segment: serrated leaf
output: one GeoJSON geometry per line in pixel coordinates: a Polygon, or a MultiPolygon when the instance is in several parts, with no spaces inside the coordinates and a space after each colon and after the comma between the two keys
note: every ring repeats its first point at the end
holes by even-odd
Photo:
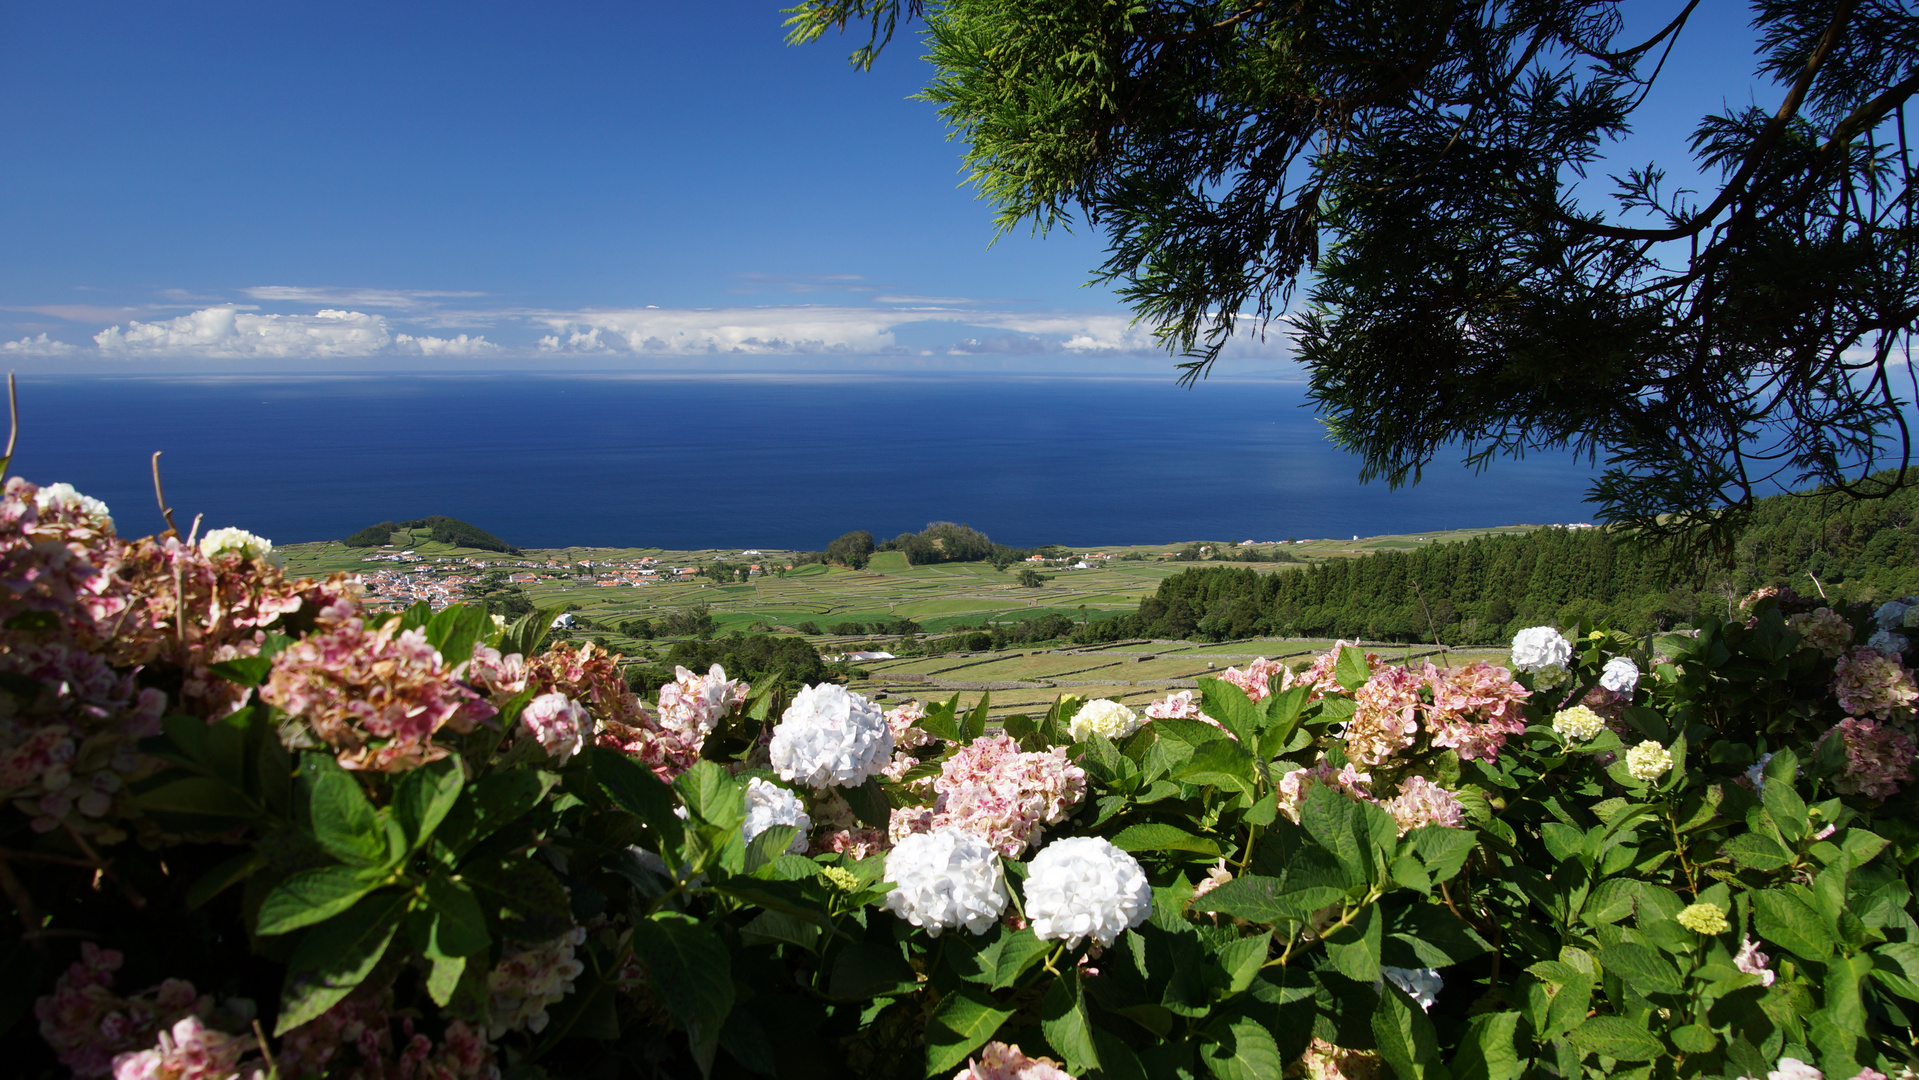
{"type": "Polygon", "coordinates": [[[1568,1041],[1581,1050],[1617,1060],[1634,1062],[1651,1061],[1668,1054],[1665,1044],[1646,1030],[1643,1024],[1617,1017],[1602,1016],[1590,1018],[1569,1034],[1568,1041]]]}
{"type": "Polygon", "coordinates": [[[1014,1010],[1001,1008],[995,1000],[982,992],[967,987],[946,995],[928,1018],[926,1033],[926,1075],[930,1076],[953,1069],[996,1034],[1003,1023],[1014,1015],[1014,1010]]]}
{"type": "Polygon", "coordinates": [[[263,935],[278,935],[325,921],[347,910],[380,885],[384,875],[367,869],[342,866],[329,866],[295,873],[276,886],[261,904],[254,932],[263,935]]]}
{"type": "Polygon", "coordinates": [[[1273,1034],[1266,1026],[1249,1017],[1238,1016],[1230,1018],[1223,1017],[1206,1027],[1202,1033],[1200,1056],[1207,1068],[1217,1080],[1270,1080],[1283,1074],[1285,1063],[1273,1034]]]}
{"type": "Polygon", "coordinates": [[[646,968],[657,998],[686,1033],[704,1076],[710,1070],[719,1035],[735,1000],[730,957],[722,939],[689,918],[674,915],[643,920],[635,927],[632,939],[635,955],[646,968]]]}
{"type": "Polygon", "coordinates": [[[1677,994],[1683,991],[1684,985],[1677,972],[1657,951],[1645,945],[1627,942],[1605,947],[1599,950],[1598,957],[1608,972],[1618,975],[1642,994],[1662,993],[1677,994]]]}
{"type": "Polygon", "coordinates": [[[408,901],[408,894],[399,890],[380,890],[363,898],[355,907],[309,930],[290,959],[275,1037],[316,1018],[353,992],[374,969],[395,933],[408,901]]]}
{"type": "Polygon", "coordinates": [[[1259,709],[1239,686],[1218,678],[1200,678],[1197,682],[1201,695],[1203,713],[1219,722],[1243,744],[1251,746],[1262,724],[1263,718],[1259,709]]]}
{"type": "Polygon", "coordinates": [[[310,800],[310,813],[315,839],[335,858],[352,865],[374,867],[391,865],[396,856],[388,850],[385,829],[356,779],[349,773],[337,767],[327,768],[322,766],[313,778],[310,800]]]}
{"type": "Polygon", "coordinates": [[[868,827],[883,830],[887,828],[892,808],[884,788],[876,779],[870,777],[858,787],[840,789],[840,793],[852,809],[857,820],[868,827]]]}
{"type": "Polygon", "coordinates": [[[1221,850],[1217,841],[1211,838],[1198,836],[1177,827],[1161,823],[1142,823],[1129,826],[1113,837],[1111,842],[1122,850],[1135,853],[1144,852],[1175,851],[1189,852],[1209,857],[1217,857],[1221,850]]]}
{"type": "Polygon", "coordinates": [[[418,850],[441,824],[458,800],[464,787],[464,777],[458,758],[448,757],[410,770],[401,781],[395,794],[393,810],[412,849],[418,850]]]}
{"type": "Polygon", "coordinates": [[[592,775],[608,798],[621,809],[640,818],[657,837],[668,853],[676,852],[682,847],[684,826],[674,812],[676,802],[672,789],[658,779],[651,770],[613,749],[597,747],[590,750],[592,775]]]}
{"type": "Polygon", "coordinates": [[[1100,1066],[1091,1023],[1084,1005],[1078,974],[1074,971],[1052,982],[1045,992],[1041,1004],[1041,1026],[1049,1044],[1065,1058],[1070,1071],[1081,1074],[1098,1070],[1100,1066]]]}
{"type": "Polygon", "coordinates": [[[1426,1076],[1437,1054],[1437,1038],[1432,1024],[1426,1013],[1396,987],[1388,983],[1382,986],[1379,1004],[1372,1017],[1372,1027],[1380,1054],[1401,1080],[1420,1080],[1426,1076]]]}
{"type": "Polygon", "coordinates": [[[1357,913],[1350,924],[1330,933],[1324,938],[1327,957],[1332,966],[1342,974],[1358,982],[1372,982],[1380,978],[1380,960],[1384,922],[1377,905],[1368,904],[1357,913]]]}
{"type": "Polygon", "coordinates": [[[1820,960],[1831,954],[1834,942],[1823,921],[1808,905],[1791,894],[1777,889],[1753,893],[1754,927],[1761,937],[1807,960],[1820,960]]]}
{"type": "Polygon", "coordinates": [[[1362,651],[1352,646],[1341,646],[1336,660],[1333,674],[1336,681],[1348,691],[1354,691],[1371,679],[1371,669],[1362,651]]]}
{"type": "Polygon", "coordinates": [[[1762,833],[1748,832],[1734,836],[1723,845],[1720,851],[1742,867],[1765,873],[1782,869],[1793,861],[1792,855],[1775,841],[1762,833]]]}
{"type": "Polygon", "coordinates": [[[1520,1016],[1516,1010],[1484,1014],[1473,1018],[1451,1065],[1454,1080],[1518,1080],[1526,1071],[1515,1047],[1515,1036],[1520,1016]]]}
{"type": "Polygon", "coordinates": [[[1346,889],[1328,886],[1289,886],[1286,879],[1253,875],[1241,875],[1193,900],[1192,911],[1215,912],[1267,925],[1288,921],[1305,921],[1316,911],[1340,902],[1346,894],[1346,889]]]}
{"type": "Polygon", "coordinates": [[[425,881],[424,892],[434,918],[432,946],[442,956],[469,956],[487,949],[492,943],[482,908],[474,891],[462,882],[454,880],[441,871],[436,871],[425,881]]]}

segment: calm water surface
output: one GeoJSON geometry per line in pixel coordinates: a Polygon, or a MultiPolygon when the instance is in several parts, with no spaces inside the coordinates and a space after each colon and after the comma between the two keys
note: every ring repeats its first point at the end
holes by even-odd
{"type": "Polygon", "coordinates": [[[1587,520],[1581,497],[1591,472],[1565,457],[1499,464],[1485,474],[1442,466],[1416,489],[1357,483],[1358,462],[1327,443],[1297,384],[1217,380],[1188,392],[1165,380],[967,375],[640,376],[494,375],[22,378],[23,434],[14,472],[37,482],[67,481],[110,504],[125,534],[157,530],[147,459],[160,449],[168,494],[182,525],[201,512],[208,527],[236,524],[283,543],[342,537],[374,522],[446,513],[521,545],[818,548],[843,531],[861,527],[885,537],[941,519],[967,522],[1006,544],[1166,543],[1187,539],[1344,537],[1486,525],[1587,520]]]}

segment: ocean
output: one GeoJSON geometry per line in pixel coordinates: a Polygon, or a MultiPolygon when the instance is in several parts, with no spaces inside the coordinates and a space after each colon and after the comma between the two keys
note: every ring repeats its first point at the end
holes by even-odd
{"type": "Polygon", "coordinates": [[[1564,454],[1496,464],[1480,474],[1442,459],[1420,485],[1395,491],[1357,481],[1358,461],[1328,443],[1298,384],[1253,379],[1211,380],[1190,391],[1164,379],[990,374],[484,374],[21,377],[22,432],[12,472],[39,483],[66,481],[109,504],[125,536],[163,528],[153,497],[148,460],[159,449],[166,492],[182,528],[199,513],[209,528],[235,524],[281,543],[340,538],[373,523],[443,514],[465,520],[521,546],[819,549],[841,532],[864,528],[883,538],[939,520],[963,521],[1012,546],[1334,538],[1506,524],[1583,522],[1592,469],[1564,454]]]}

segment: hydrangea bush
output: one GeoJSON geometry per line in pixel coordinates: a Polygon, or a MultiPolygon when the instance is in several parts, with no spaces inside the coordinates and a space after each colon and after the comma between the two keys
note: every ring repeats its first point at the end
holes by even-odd
{"type": "Polygon", "coordinates": [[[832,683],[784,693],[685,669],[649,704],[597,645],[544,645],[545,612],[506,626],[474,609],[368,611],[349,579],[287,581],[267,541],[236,529],[124,541],[96,499],[14,478],[0,501],[0,888],[11,916],[0,1015],[13,1075],[128,1079],[556,1077],[1202,1078],[1827,1077],[1858,1080],[1912,1075],[1919,994],[1913,711],[1909,602],[1846,611],[1773,591],[1691,637],[1653,643],[1586,626],[1526,629],[1507,664],[1397,665],[1347,646],[1296,667],[1261,659],[1142,709],[1064,697],[1045,713],[988,723],[988,701],[883,708],[832,683]]]}

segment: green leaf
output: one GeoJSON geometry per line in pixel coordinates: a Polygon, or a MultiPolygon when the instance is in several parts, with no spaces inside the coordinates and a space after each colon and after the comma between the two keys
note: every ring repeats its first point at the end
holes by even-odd
{"type": "Polygon", "coordinates": [[[1217,678],[1199,678],[1198,683],[1202,700],[1202,711],[1217,720],[1244,745],[1251,746],[1263,723],[1261,711],[1238,685],[1217,678]]]}
{"type": "Polygon", "coordinates": [[[1684,984],[1676,970],[1655,950],[1645,945],[1628,942],[1605,947],[1599,950],[1598,958],[1608,971],[1619,976],[1642,994],[1664,993],[1677,994],[1683,992],[1684,984]]]}
{"type": "Polygon", "coordinates": [[[564,610],[565,604],[560,604],[530,612],[510,624],[503,633],[499,648],[502,655],[520,654],[529,660],[537,654],[549,631],[553,620],[564,610]]]}
{"type": "Polygon", "coordinates": [[[1477,834],[1472,830],[1425,824],[1408,832],[1406,839],[1412,843],[1413,849],[1435,883],[1448,880],[1460,871],[1477,844],[1477,834]]]}
{"type": "Polygon", "coordinates": [[[660,781],[651,770],[613,749],[596,746],[590,750],[592,775],[609,799],[617,806],[641,819],[658,838],[666,854],[676,852],[682,847],[684,827],[674,811],[676,804],[672,789],[660,781]]]}
{"type": "Polygon", "coordinates": [[[1795,896],[1782,890],[1767,890],[1752,894],[1755,928],[1760,936],[1807,960],[1822,960],[1831,953],[1835,943],[1823,920],[1804,902],[1795,896]]]}
{"type": "Polygon", "coordinates": [[[1333,854],[1347,875],[1349,885],[1363,884],[1372,880],[1367,834],[1364,828],[1358,803],[1328,785],[1315,784],[1310,787],[1300,807],[1300,824],[1319,845],[1333,854]]]}
{"type": "Polygon", "coordinates": [[[736,1000],[729,953],[719,937],[685,916],[663,915],[638,923],[631,938],[636,957],[647,968],[657,999],[685,1031],[703,1075],[710,1072],[721,1029],[736,1000]]]}
{"type": "Polygon", "coordinates": [[[1257,787],[1252,755],[1241,743],[1228,739],[1208,742],[1196,748],[1191,756],[1173,772],[1172,779],[1186,783],[1207,785],[1250,793],[1257,787]]]}
{"type": "Polygon", "coordinates": [[[1178,745],[1196,747],[1212,742],[1226,740],[1230,737],[1222,728],[1197,720],[1178,718],[1155,719],[1150,726],[1162,740],[1169,740],[1178,745]]]}
{"type": "Polygon", "coordinates": [[[410,770],[402,780],[394,797],[394,810],[412,849],[418,850],[440,825],[461,795],[465,782],[459,759],[449,757],[410,770]]]}
{"type": "Polygon", "coordinates": [[[1287,921],[1306,921],[1312,913],[1341,901],[1346,894],[1346,889],[1329,886],[1289,886],[1286,879],[1254,875],[1241,875],[1193,900],[1192,910],[1200,912],[1216,912],[1263,924],[1275,924],[1287,921]]]}
{"type": "Polygon", "coordinates": [[[347,910],[380,885],[385,875],[376,870],[338,866],[329,866],[295,873],[276,886],[262,902],[254,931],[262,935],[277,935],[325,921],[347,910]]]}
{"type": "Polygon", "coordinates": [[[1437,1039],[1433,1026],[1426,1013],[1397,988],[1388,983],[1382,986],[1380,1002],[1372,1017],[1372,1026],[1380,1054],[1401,1080],[1423,1080],[1437,1055],[1437,1039]]]}
{"type": "Polygon", "coordinates": [[[490,617],[483,607],[468,605],[450,605],[433,616],[426,624],[424,630],[427,642],[440,653],[446,666],[456,666],[470,660],[475,646],[491,628],[490,617]]]}
{"type": "Polygon", "coordinates": [[[279,1036],[315,1018],[352,993],[374,969],[394,935],[408,903],[408,894],[400,890],[381,890],[367,896],[349,910],[307,931],[289,962],[279,1017],[273,1035],[279,1036]]]}
{"type": "Polygon", "coordinates": [[[1267,726],[1259,737],[1259,756],[1268,760],[1283,752],[1297,725],[1310,692],[1310,687],[1301,685],[1273,695],[1266,700],[1267,726]]]}
{"type": "Polygon", "coordinates": [[[961,726],[961,741],[969,745],[984,734],[989,716],[990,694],[983,691],[974,708],[969,712],[961,726]]]}
{"type": "Polygon", "coordinates": [[[1734,836],[1721,847],[1722,853],[1743,867],[1765,873],[1782,869],[1793,861],[1791,853],[1769,837],[1759,832],[1747,832],[1734,836]]]}
{"type": "Polygon", "coordinates": [[[1379,970],[1384,921],[1376,904],[1370,904],[1361,909],[1350,924],[1326,936],[1325,943],[1328,959],[1336,970],[1357,982],[1372,982],[1382,978],[1379,970]]]}
{"type": "Polygon", "coordinates": [[[763,830],[748,843],[744,865],[744,873],[754,874],[761,868],[787,852],[799,834],[799,828],[791,825],[774,825],[763,830]]]}
{"type": "Polygon", "coordinates": [[[1098,1070],[1100,1066],[1091,1023],[1085,1008],[1077,972],[1073,971],[1056,980],[1047,988],[1041,1003],[1041,1027],[1049,1044],[1063,1056],[1070,1071],[1081,1074],[1098,1070]]]}
{"type": "Polygon", "coordinates": [[[446,1007],[451,1001],[468,964],[465,956],[436,956],[429,959],[430,967],[426,985],[430,997],[437,1006],[446,1007]]]}
{"type": "Polygon", "coordinates": [[[186,893],[185,900],[187,911],[196,910],[233,885],[249,877],[267,865],[267,860],[256,852],[246,852],[224,861],[198,878],[186,893]]]}
{"type": "Polygon", "coordinates": [[[1207,1068],[1217,1080],[1271,1080],[1283,1074],[1285,1063],[1273,1034],[1268,1028],[1251,1017],[1241,1015],[1234,1017],[1222,1017],[1207,1026],[1202,1033],[1201,1058],[1207,1068]]]}
{"type": "Polygon", "coordinates": [[[273,657],[256,655],[208,664],[208,671],[224,679],[243,686],[258,686],[265,681],[271,671],[273,657]]]}
{"type": "Polygon", "coordinates": [[[470,956],[487,949],[492,943],[482,908],[473,890],[439,871],[435,871],[425,881],[424,892],[434,918],[432,944],[438,955],[449,957],[470,956]]]}
{"type": "Polygon", "coordinates": [[[691,816],[721,832],[737,831],[743,823],[745,814],[743,786],[714,761],[702,760],[680,775],[673,785],[691,816]]]}
{"type": "Polygon", "coordinates": [[[203,815],[211,817],[227,817],[250,818],[258,815],[259,807],[226,783],[209,777],[189,776],[138,793],[131,801],[138,808],[149,812],[203,815]]]}
{"type": "Polygon", "coordinates": [[[486,915],[499,920],[500,927],[509,937],[534,942],[550,940],[574,925],[566,890],[544,864],[528,856],[500,856],[471,862],[461,867],[460,878],[472,890],[486,915]]]}
{"type": "Polygon", "coordinates": [[[876,778],[869,777],[865,782],[856,787],[840,789],[840,793],[845,799],[860,823],[871,828],[886,830],[890,819],[891,806],[884,788],[876,778]]]}
{"type": "Polygon", "coordinates": [[[1266,961],[1270,951],[1272,932],[1268,931],[1252,936],[1238,938],[1218,948],[1217,959],[1229,978],[1225,993],[1228,997],[1249,989],[1266,961]]]}
{"type": "Polygon", "coordinates": [[[1648,1031],[1643,1024],[1617,1017],[1602,1016],[1590,1018],[1569,1034],[1568,1040],[1579,1049],[1617,1060],[1634,1062],[1651,1061],[1669,1054],[1664,1043],[1648,1031]]]}
{"type": "Polygon", "coordinates": [[[1611,878],[1599,883],[1588,896],[1579,914],[1579,920],[1593,926],[1608,925],[1619,921],[1632,914],[1638,899],[1640,885],[1636,880],[1628,878],[1611,878]]]}
{"type": "Polygon", "coordinates": [[[1122,850],[1135,853],[1144,852],[1175,851],[1189,852],[1215,859],[1220,853],[1219,843],[1211,838],[1198,836],[1174,826],[1160,823],[1142,823],[1127,827],[1112,838],[1111,842],[1122,850]]]}
{"type": "Polygon", "coordinates": [[[1334,674],[1335,679],[1341,686],[1350,691],[1356,690],[1370,680],[1372,672],[1363,652],[1353,646],[1342,646],[1335,663],[1334,674]]]}
{"type": "Polygon", "coordinates": [[[1004,1022],[1014,1016],[1014,1010],[1001,1008],[991,997],[969,986],[945,995],[928,1019],[926,1034],[926,1076],[952,1070],[993,1037],[1004,1022]]]}
{"type": "Polygon", "coordinates": [[[390,865],[405,853],[389,853],[384,830],[355,776],[336,766],[329,768],[322,766],[313,779],[310,801],[310,810],[314,834],[320,845],[340,861],[358,866],[381,867],[390,865]]]}
{"type": "Polygon", "coordinates": [[[1518,1080],[1526,1071],[1515,1048],[1515,1036],[1521,1015],[1515,1011],[1482,1014],[1474,1018],[1451,1065],[1453,1080],[1518,1080]]]}
{"type": "Polygon", "coordinates": [[[969,955],[963,956],[958,946],[974,944],[965,938],[955,939],[956,944],[947,954],[962,979],[987,985],[994,990],[1012,986],[1031,966],[1052,949],[1053,943],[1039,939],[1029,927],[1014,931],[999,927],[989,932],[990,939],[969,955]]]}

